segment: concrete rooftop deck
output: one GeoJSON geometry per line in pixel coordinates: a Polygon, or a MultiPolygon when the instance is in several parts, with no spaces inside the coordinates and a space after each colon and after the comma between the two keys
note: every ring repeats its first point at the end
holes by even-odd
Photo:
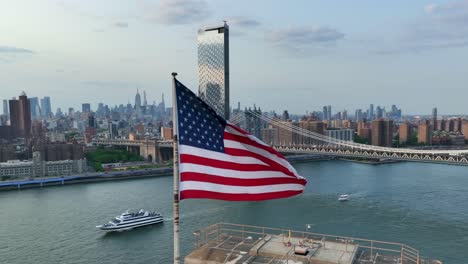
{"type": "Polygon", "coordinates": [[[402,244],[361,239],[354,239],[303,232],[231,224],[219,223],[194,233],[197,245],[195,250],[185,257],[185,264],[318,264],[433,264],[442,262],[424,260],[420,259],[418,251],[408,246],[402,244]],[[296,254],[294,250],[298,248],[307,249],[307,254],[296,254]]]}

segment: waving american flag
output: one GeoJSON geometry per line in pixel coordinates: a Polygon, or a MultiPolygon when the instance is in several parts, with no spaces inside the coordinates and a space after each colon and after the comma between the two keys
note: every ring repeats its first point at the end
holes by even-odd
{"type": "Polygon", "coordinates": [[[177,124],[179,144],[180,199],[201,198],[235,201],[253,201],[283,198],[299,194],[303,192],[306,182],[281,154],[252,135],[228,122],[218,115],[215,111],[181,83],[175,79],[177,124]]]}

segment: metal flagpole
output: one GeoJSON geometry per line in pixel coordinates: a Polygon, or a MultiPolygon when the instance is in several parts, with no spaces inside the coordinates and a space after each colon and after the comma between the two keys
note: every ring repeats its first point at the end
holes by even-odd
{"type": "Polygon", "coordinates": [[[174,264],[179,264],[180,262],[179,234],[179,164],[178,141],[178,129],[177,112],[176,89],[176,80],[177,72],[172,72],[173,80],[173,102],[172,106],[173,118],[173,165],[173,226],[174,260],[174,264]]]}

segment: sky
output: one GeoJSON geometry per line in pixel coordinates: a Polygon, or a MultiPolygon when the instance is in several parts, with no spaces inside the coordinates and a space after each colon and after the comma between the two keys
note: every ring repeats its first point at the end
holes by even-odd
{"type": "Polygon", "coordinates": [[[433,107],[438,107],[440,114],[466,114],[468,93],[468,0],[443,1],[397,0],[391,1],[283,0],[98,0],[0,0],[0,99],[9,99],[25,91],[29,97],[51,96],[53,109],[73,107],[80,109],[81,103],[91,103],[94,110],[100,101],[110,105],[133,102],[136,90],[146,90],[149,102],[160,102],[162,93],[169,104],[171,100],[171,72],[178,72],[178,79],[194,91],[198,91],[196,30],[205,26],[220,25],[226,19],[230,27],[230,50],[231,106],[251,106],[255,104],[265,110],[281,112],[286,109],[293,113],[303,113],[321,109],[323,105],[333,105],[333,111],[367,109],[370,103],[390,107],[393,103],[403,109],[403,114],[430,114],[433,107]]]}

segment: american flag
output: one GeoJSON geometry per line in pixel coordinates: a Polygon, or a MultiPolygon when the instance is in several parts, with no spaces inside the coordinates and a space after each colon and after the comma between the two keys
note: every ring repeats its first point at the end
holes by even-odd
{"type": "Polygon", "coordinates": [[[181,83],[175,79],[177,122],[179,146],[180,199],[201,198],[235,201],[256,201],[289,197],[303,192],[306,182],[281,154],[252,135],[228,122],[218,115],[215,111],[181,83]]]}

